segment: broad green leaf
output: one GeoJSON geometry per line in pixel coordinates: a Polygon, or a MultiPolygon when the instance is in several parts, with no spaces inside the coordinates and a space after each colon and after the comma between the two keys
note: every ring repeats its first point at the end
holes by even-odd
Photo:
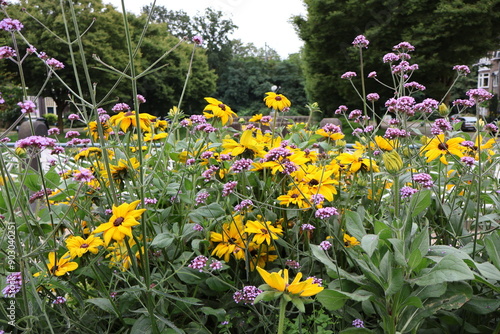
{"type": "Polygon", "coordinates": [[[362,285],[362,277],[351,274],[345,271],[339,267],[326,255],[325,251],[321,249],[318,245],[309,245],[315,258],[325,265],[330,271],[328,275],[333,276],[330,273],[335,274],[334,278],[339,278],[339,276],[357,284],[362,285]]]}
{"type": "Polygon", "coordinates": [[[485,238],[484,243],[486,250],[491,261],[496,267],[498,269],[500,269],[500,231],[495,231],[497,232],[492,233],[485,238]]]}
{"type": "Polygon", "coordinates": [[[464,309],[471,312],[478,314],[482,314],[482,315],[491,313],[497,311],[500,307],[500,299],[496,298],[495,299],[473,296],[470,301],[469,301],[464,305],[464,309]]]}
{"type": "Polygon", "coordinates": [[[431,202],[431,191],[429,190],[422,190],[417,193],[413,196],[411,197],[409,205],[409,210],[411,213],[411,217],[415,217],[421,213],[430,206],[431,202]]]}
{"type": "Polygon", "coordinates": [[[423,299],[432,298],[436,298],[441,296],[446,292],[447,288],[447,284],[443,282],[443,284],[430,285],[419,288],[414,294],[423,300],[423,299]]]}
{"type": "Polygon", "coordinates": [[[305,313],[305,308],[303,300],[299,297],[300,298],[292,298],[292,302],[297,308],[300,312],[305,313]]]}
{"type": "Polygon", "coordinates": [[[386,290],[385,291],[385,295],[387,296],[391,296],[400,291],[404,284],[404,280],[402,268],[394,268],[396,269],[392,269],[392,273],[390,277],[389,276],[388,286],[386,290]]]}
{"type": "Polygon", "coordinates": [[[40,174],[30,173],[25,177],[23,184],[28,188],[33,191],[39,191],[41,188],[41,183],[40,174]]]}
{"type": "Polygon", "coordinates": [[[479,271],[484,278],[489,279],[500,281],[500,271],[492,264],[488,262],[483,262],[485,263],[476,263],[476,266],[479,271]]]}
{"type": "Polygon", "coordinates": [[[316,295],[316,299],[327,309],[330,311],[334,311],[339,309],[343,307],[345,303],[349,298],[344,294],[340,292],[333,290],[329,290],[325,289],[316,295]]]}
{"type": "Polygon", "coordinates": [[[406,258],[405,245],[403,240],[397,239],[388,239],[389,242],[393,245],[394,253],[394,258],[397,264],[403,267],[407,266],[406,258]]]}
{"type": "Polygon", "coordinates": [[[101,309],[109,313],[112,313],[117,316],[115,309],[114,309],[110,300],[105,298],[93,298],[91,299],[87,299],[86,302],[91,303],[97,306],[101,309]]]}
{"type": "Polygon", "coordinates": [[[151,244],[151,247],[160,248],[167,248],[173,243],[175,239],[172,237],[170,233],[166,232],[157,235],[153,240],[151,244]]]}
{"type": "Polygon", "coordinates": [[[429,241],[429,233],[427,228],[423,228],[415,237],[414,240],[411,245],[410,251],[412,254],[415,250],[419,250],[422,257],[426,255],[428,253],[430,244],[429,241]]]}
{"type": "Polygon", "coordinates": [[[205,314],[215,316],[218,320],[219,321],[223,321],[225,317],[226,313],[226,311],[222,308],[214,309],[210,307],[202,307],[200,310],[205,314]]]}
{"type": "Polygon", "coordinates": [[[213,277],[209,277],[205,282],[212,291],[221,292],[227,291],[229,288],[229,286],[228,285],[223,283],[219,278],[213,277]]]}
{"type": "Polygon", "coordinates": [[[409,266],[412,270],[418,267],[423,258],[419,249],[414,249],[411,253],[408,259],[408,264],[409,266]]]}
{"type": "Polygon", "coordinates": [[[354,236],[356,239],[361,240],[366,233],[363,223],[360,216],[357,212],[351,211],[347,211],[345,212],[346,222],[346,228],[350,235],[354,236]]]}
{"type": "Polygon", "coordinates": [[[457,281],[470,280],[474,279],[473,273],[469,267],[465,264],[465,262],[456,256],[451,254],[446,256],[429,271],[428,273],[416,278],[415,283],[421,286],[424,286],[438,284],[445,282],[452,282],[457,281]]]}
{"type": "Polygon", "coordinates": [[[392,235],[392,231],[390,227],[386,224],[383,222],[379,221],[375,221],[374,226],[374,230],[375,234],[379,235],[379,238],[383,240],[385,240],[389,239],[392,235]]]}
{"type": "Polygon", "coordinates": [[[415,296],[411,296],[407,298],[402,305],[403,306],[413,306],[418,308],[422,308],[423,306],[422,300],[419,298],[415,296]]]}
{"type": "Polygon", "coordinates": [[[368,255],[370,257],[372,256],[374,252],[377,248],[379,239],[378,235],[370,234],[363,236],[361,240],[361,246],[363,249],[368,255]]]}
{"type": "Polygon", "coordinates": [[[145,316],[141,316],[140,318],[136,320],[130,331],[130,334],[147,334],[152,333],[152,329],[151,320],[149,317],[145,316]]]}
{"type": "Polygon", "coordinates": [[[441,260],[438,258],[442,258],[448,255],[453,255],[462,260],[468,260],[472,262],[473,262],[472,258],[465,252],[464,251],[451,246],[441,245],[433,245],[435,246],[430,246],[428,251],[427,256],[428,257],[434,260],[438,260],[435,262],[439,262],[441,260]]]}

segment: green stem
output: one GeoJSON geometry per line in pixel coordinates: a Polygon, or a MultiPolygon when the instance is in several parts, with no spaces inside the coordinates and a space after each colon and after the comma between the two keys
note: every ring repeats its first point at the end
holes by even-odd
{"type": "Polygon", "coordinates": [[[280,300],[280,309],[279,318],[278,329],[277,333],[279,334],[283,334],[284,332],[284,324],[286,312],[286,308],[287,302],[284,297],[283,295],[280,300]]]}

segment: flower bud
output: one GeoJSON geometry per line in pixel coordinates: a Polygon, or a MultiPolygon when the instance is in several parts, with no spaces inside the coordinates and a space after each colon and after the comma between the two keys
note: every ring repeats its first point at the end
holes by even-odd
{"type": "Polygon", "coordinates": [[[382,155],[382,158],[387,171],[391,173],[395,173],[399,172],[402,168],[403,166],[403,162],[401,157],[397,151],[393,150],[388,152],[387,152],[382,155]]]}
{"type": "Polygon", "coordinates": [[[450,110],[449,109],[446,104],[442,103],[441,103],[438,108],[438,112],[440,116],[444,117],[448,115],[450,110]]]}

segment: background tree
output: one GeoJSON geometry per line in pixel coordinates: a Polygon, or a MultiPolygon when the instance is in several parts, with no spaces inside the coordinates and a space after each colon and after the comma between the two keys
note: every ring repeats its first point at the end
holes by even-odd
{"type": "MultiPolygon", "coordinates": [[[[301,38],[305,41],[304,58],[306,65],[306,87],[312,99],[319,102],[323,110],[330,114],[341,104],[359,103],[355,100],[349,81],[339,79],[344,72],[353,70],[359,73],[357,55],[350,46],[353,38],[362,33],[371,41],[368,50],[364,53],[366,73],[376,70],[381,80],[390,80],[389,67],[380,63],[382,56],[391,51],[393,46],[402,41],[408,41],[416,47],[412,62],[419,64],[420,69],[414,73],[414,80],[425,82],[427,86],[426,93],[438,99],[444,95],[455,74],[451,69],[456,64],[472,64],[489,50],[496,48],[498,44],[500,20],[500,0],[483,1],[477,0],[457,0],[453,1],[419,0],[406,1],[398,0],[378,0],[362,1],[340,0],[305,0],[308,13],[307,18],[295,17],[294,22],[301,38]]],[[[380,86],[369,80],[367,92],[376,91],[380,86]]]]}

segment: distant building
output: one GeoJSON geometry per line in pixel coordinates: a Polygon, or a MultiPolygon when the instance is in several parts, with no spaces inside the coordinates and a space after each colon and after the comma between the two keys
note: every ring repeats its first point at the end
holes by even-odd
{"type": "Polygon", "coordinates": [[[478,107],[477,110],[478,114],[488,117],[498,117],[500,112],[499,108],[498,99],[500,95],[499,77],[500,63],[500,51],[490,51],[486,57],[480,59],[477,65],[478,67],[478,82],[477,87],[482,88],[490,92],[495,95],[495,99],[496,103],[493,110],[489,110],[489,108],[485,107],[478,107]]]}
{"type": "Polygon", "coordinates": [[[54,100],[50,97],[40,97],[36,98],[33,96],[28,96],[28,99],[32,101],[36,104],[38,112],[37,117],[43,117],[43,115],[48,114],[57,114],[57,106],[54,100]]]}

